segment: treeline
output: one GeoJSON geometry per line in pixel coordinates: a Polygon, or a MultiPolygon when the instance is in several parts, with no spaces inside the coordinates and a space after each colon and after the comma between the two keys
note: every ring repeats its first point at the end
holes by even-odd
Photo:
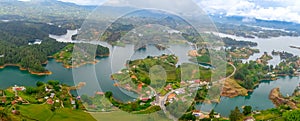
{"type": "MultiPolygon", "coordinates": [[[[228,24],[220,23],[217,22],[216,25],[219,31],[222,33],[239,36],[239,37],[250,38],[256,38],[254,37],[263,38],[278,37],[283,36],[287,36],[298,37],[299,35],[299,33],[295,32],[291,32],[279,30],[266,30],[260,27],[251,26],[243,25],[228,24]]],[[[286,28],[285,26],[284,28],[286,28]]]]}
{"type": "Polygon", "coordinates": [[[228,38],[230,37],[228,37],[222,38],[223,41],[226,47],[252,47],[257,46],[257,43],[248,41],[237,41],[236,39],[228,38]]]}
{"type": "Polygon", "coordinates": [[[240,63],[234,63],[237,69],[235,74],[233,78],[238,80],[239,84],[247,89],[254,89],[255,84],[258,83],[259,83],[259,81],[263,79],[267,79],[271,78],[270,75],[266,74],[271,71],[272,71],[273,67],[271,64],[271,66],[257,63],[255,61],[251,61],[248,63],[244,63],[246,64],[240,63]]]}
{"type": "Polygon", "coordinates": [[[42,65],[42,64],[46,62],[49,56],[53,55],[56,52],[63,48],[67,44],[63,43],[59,43],[52,39],[47,38],[49,39],[44,40],[42,44],[40,45],[36,45],[28,46],[30,45],[23,46],[19,46],[15,45],[2,41],[0,41],[0,55],[4,55],[0,59],[0,66],[6,64],[18,64],[23,68],[30,69],[31,71],[38,72],[44,72],[46,71],[42,65]]]}
{"type": "Polygon", "coordinates": [[[29,41],[36,39],[43,39],[48,37],[50,35],[48,34],[62,35],[67,33],[67,30],[56,26],[46,24],[46,23],[31,22],[19,21],[11,21],[13,22],[8,22],[0,23],[0,40],[6,41],[12,44],[20,46],[23,45],[27,45],[29,41]]]}
{"type": "Polygon", "coordinates": [[[56,34],[60,35],[66,33],[66,30],[58,27],[49,25],[44,23],[29,22],[19,21],[0,23],[0,66],[7,64],[17,64],[24,68],[34,72],[46,72],[45,68],[41,65],[47,61],[48,56],[52,56],[52,55],[66,46],[66,44],[57,42],[53,39],[49,38],[49,34],[56,34]],[[43,40],[41,45],[28,45],[29,42],[36,39],[43,40]]]}

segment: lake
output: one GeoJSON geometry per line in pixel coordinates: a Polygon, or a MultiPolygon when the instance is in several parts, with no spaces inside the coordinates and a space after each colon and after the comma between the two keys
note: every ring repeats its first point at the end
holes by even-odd
{"type": "Polygon", "coordinates": [[[47,76],[38,76],[29,74],[27,71],[20,71],[18,67],[7,67],[4,69],[0,69],[0,89],[5,89],[12,86],[16,85],[31,86],[35,86],[37,81],[47,82],[49,80],[58,80],[65,84],[72,85],[76,85],[80,82],[86,82],[86,86],[82,88],[78,93],[79,95],[84,94],[94,95],[96,91],[112,91],[116,99],[123,101],[131,101],[138,97],[136,94],[127,91],[114,86],[115,81],[110,79],[110,75],[119,71],[124,68],[127,60],[133,60],[146,58],[148,56],[157,56],[165,54],[179,53],[175,55],[180,56],[179,63],[188,62],[188,57],[186,53],[192,48],[188,45],[176,45],[172,46],[168,49],[162,51],[158,50],[155,46],[148,46],[146,50],[133,51],[133,45],[127,45],[124,47],[109,47],[112,51],[109,57],[97,58],[99,61],[96,65],[89,64],[72,69],[67,69],[62,66],[62,63],[58,63],[53,59],[49,59],[48,64],[44,67],[53,73],[47,76]]]}
{"type": "MultiPolygon", "coordinates": [[[[256,87],[254,91],[249,93],[249,95],[244,97],[245,96],[239,96],[234,98],[222,97],[221,98],[221,102],[215,106],[214,110],[219,113],[223,116],[229,116],[231,110],[233,110],[236,106],[240,108],[243,106],[249,105],[253,107],[254,110],[263,110],[275,107],[268,97],[271,90],[272,89],[278,87],[280,88],[281,92],[285,97],[288,93],[288,95],[292,95],[293,92],[296,87],[299,83],[300,82],[299,77],[281,77],[275,81],[270,81],[266,80],[264,81],[256,87]]],[[[278,51],[284,51],[292,53],[296,55],[300,56],[300,50],[291,48],[288,46],[292,45],[296,46],[300,46],[300,38],[298,37],[281,37],[264,39],[258,38],[252,39],[240,37],[235,36],[226,34],[218,34],[222,37],[228,37],[233,38],[239,40],[243,40],[247,41],[256,42],[258,43],[258,47],[254,47],[260,50],[260,53],[255,54],[248,59],[247,61],[251,60],[255,60],[263,55],[264,52],[268,52],[270,55],[273,50],[278,51]]],[[[269,61],[269,64],[276,65],[281,61],[279,56],[275,56],[272,60],[269,61]]],[[[204,109],[206,108],[201,108],[201,105],[197,105],[196,108],[199,109],[204,109]]]]}
{"type": "MultiPolygon", "coordinates": [[[[221,37],[229,37],[238,40],[248,41],[255,42],[259,45],[258,46],[253,48],[256,48],[260,50],[260,53],[256,53],[247,60],[247,61],[251,60],[255,60],[263,55],[264,52],[266,52],[271,55],[271,53],[273,50],[278,51],[284,51],[292,53],[292,54],[300,56],[300,49],[290,48],[289,46],[293,45],[294,46],[300,47],[300,37],[293,37],[285,36],[273,38],[266,38],[268,39],[260,38],[249,38],[237,37],[237,36],[220,33],[213,33],[218,35],[221,37]]],[[[272,60],[269,61],[269,64],[274,65],[275,65],[279,64],[280,60],[280,57],[278,56],[274,56],[272,60]]]]}
{"type": "MultiPolygon", "coordinates": [[[[275,107],[271,101],[268,96],[269,96],[270,91],[274,88],[279,87],[281,92],[284,96],[291,95],[296,87],[299,83],[299,77],[280,77],[278,80],[274,81],[270,81],[266,80],[264,81],[255,88],[253,92],[250,92],[248,96],[240,96],[232,98],[225,97],[221,97],[221,102],[215,105],[214,111],[219,112],[221,115],[226,117],[229,116],[231,110],[233,110],[236,106],[240,108],[247,105],[252,106],[253,111],[254,110],[263,110],[275,107]]],[[[201,108],[201,105],[197,105],[196,108],[199,109],[204,109],[206,108],[201,108]]]]}
{"type": "MultiPolygon", "coordinates": [[[[179,56],[179,63],[188,62],[187,52],[192,48],[188,45],[172,45],[168,49],[161,51],[152,46],[148,46],[147,50],[133,51],[133,45],[128,45],[124,47],[110,47],[111,53],[109,57],[99,58],[99,63],[93,65],[89,64],[73,69],[67,69],[63,67],[61,63],[57,63],[54,59],[50,59],[45,68],[54,73],[48,76],[38,76],[32,75],[25,71],[21,71],[16,67],[8,67],[4,69],[0,69],[0,88],[3,89],[16,85],[33,86],[39,81],[47,82],[49,80],[58,80],[69,85],[74,85],[81,81],[83,82],[87,82],[87,88],[82,89],[81,93],[93,94],[97,91],[112,91],[114,95],[118,100],[127,101],[133,100],[137,95],[131,92],[126,91],[114,86],[113,87],[114,81],[110,79],[110,75],[115,72],[116,72],[125,67],[126,60],[142,59],[149,55],[156,56],[163,54],[168,54],[172,53],[179,56]],[[74,82],[74,77],[76,77],[77,82],[74,82]],[[74,73],[78,75],[73,75],[74,73]]],[[[224,116],[228,116],[231,110],[235,108],[235,106],[241,107],[245,105],[251,105],[254,110],[261,110],[275,107],[268,98],[269,93],[272,88],[279,87],[284,95],[288,94],[291,95],[294,89],[299,82],[299,77],[282,77],[275,81],[265,81],[258,86],[249,96],[243,97],[242,96],[231,98],[222,97],[221,102],[215,106],[215,110],[224,116]]],[[[287,46],[293,45],[300,46],[299,38],[293,37],[284,37],[265,39],[248,39],[235,37],[239,40],[254,41],[259,43],[257,48],[261,50],[261,53],[254,55],[250,59],[256,58],[262,55],[264,51],[270,52],[274,49],[282,51],[292,52],[294,54],[300,55],[299,50],[290,48],[287,46]]],[[[73,33],[61,36],[51,36],[54,37],[59,37],[60,41],[65,42],[71,42],[70,35],[75,34],[75,31],[68,31],[73,33]]],[[[274,59],[274,64],[279,63],[279,59],[274,59]]]]}

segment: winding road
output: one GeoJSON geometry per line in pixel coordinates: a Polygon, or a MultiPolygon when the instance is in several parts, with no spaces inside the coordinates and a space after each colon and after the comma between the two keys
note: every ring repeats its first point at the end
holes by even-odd
{"type": "MultiPolygon", "coordinates": [[[[166,102],[168,96],[176,91],[177,90],[173,90],[169,92],[164,96],[160,96],[159,99],[159,105],[164,112],[169,118],[170,119],[171,119],[175,121],[178,119],[176,117],[169,113],[168,112],[166,109],[166,106],[164,105],[166,102]]],[[[219,82],[224,81],[229,78],[231,78],[235,74],[237,69],[236,68],[231,62],[228,62],[228,64],[232,66],[234,70],[233,71],[230,75],[225,78],[221,79],[220,80],[215,82],[215,83],[219,82]]],[[[152,87],[150,88],[155,91],[152,87]]],[[[181,89],[180,87],[179,89],[181,89]]]]}

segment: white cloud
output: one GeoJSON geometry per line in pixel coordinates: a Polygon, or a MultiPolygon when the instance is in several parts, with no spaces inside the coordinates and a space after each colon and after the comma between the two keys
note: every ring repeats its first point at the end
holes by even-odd
{"type": "Polygon", "coordinates": [[[220,13],[225,13],[225,15],[232,16],[242,16],[266,20],[276,20],[292,22],[300,23],[300,1],[294,0],[296,1],[290,0],[225,0],[227,1],[219,0],[212,1],[210,0],[199,0],[198,2],[202,7],[203,5],[203,9],[209,13],[215,13],[213,14],[220,13]]]}

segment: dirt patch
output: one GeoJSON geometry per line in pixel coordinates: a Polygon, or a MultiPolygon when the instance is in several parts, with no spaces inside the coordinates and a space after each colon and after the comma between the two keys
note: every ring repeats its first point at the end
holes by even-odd
{"type": "Polygon", "coordinates": [[[221,96],[228,97],[232,98],[238,96],[247,96],[248,94],[248,90],[239,85],[234,79],[226,79],[224,84],[223,89],[221,93],[221,96]]]}

